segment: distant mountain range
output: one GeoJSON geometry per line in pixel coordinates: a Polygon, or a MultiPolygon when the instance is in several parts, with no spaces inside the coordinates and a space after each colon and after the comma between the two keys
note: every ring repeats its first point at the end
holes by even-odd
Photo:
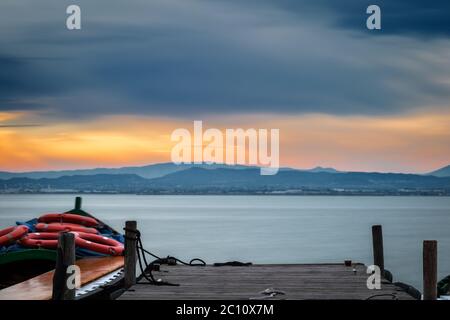
{"type": "MultiPolygon", "coordinates": [[[[8,172],[0,171],[0,179],[23,178],[39,179],[44,178],[57,178],[65,176],[84,175],[98,175],[103,174],[107,175],[114,174],[134,174],[144,178],[151,179],[161,177],[166,175],[172,173],[196,167],[210,170],[222,168],[239,169],[255,169],[259,167],[253,166],[217,164],[182,164],[178,165],[171,163],[160,163],[143,166],[139,166],[116,168],[105,168],[83,169],[73,170],[51,171],[14,172],[8,172]]],[[[303,171],[318,172],[338,172],[336,169],[330,168],[316,167],[312,169],[303,171]]],[[[290,168],[281,168],[280,171],[296,170],[290,168]]]]}
{"type": "MultiPolygon", "coordinates": [[[[178,165],[171,163],[161,163],[159,164],[155,164],[143,166],[139,166],[116,168],[104,168],[84,169],[74,170],[52,171],[45,171],[23,172],[18,173],[12,172],[4,172],[0,171],[0,179],[4,179],[17,178],[21,177],[34,179],[49,178],[57,178],[65,176],[84,175],[100,175],[123,174],[134,174],[148,179],[160,177],[168,174],[187,169],[193,166],[184,164],[178,165]]],[[[217,165],[214,165],[208,168],[215,169],[217,165]]]]}
{"type": "Polygon", "coordinates": [[[319,167],[309,170],[297,170],[289,168],[282,168],[277,175],[269,176],[262,176],[258,167],[215,165],[183,165],[179,166],[169,163],[140,167],[129,167],[117,169],[101,169],[62,171],[57,172],[3,173],[3,177],[11,173],[13,177],[0,180],[0,192],[5,193],[79,192],[165,194],[345,194],[358,195],[362,194],[387,195],[409,194],[424,195],[450,195],[450,177],[440,177],[429,175],[387,173],[341,172],[331,168],[323,168],[319,167]]]}
{"type": "Polygon", "coordinates": [[[450,177],[450,165],[447,166],[442,168],[434,171],[428,174],[431,175],[439,177],[450,177]]]}
{"type": "Polygon", "coordinates": [[[318,166],[312,169],[306,170],[302,170],[300,171],[315,172],[322,172],[335,173],[339,173],[343,171],[339,171],[333,168],[326,168],[318,166]]]}
{"type": "Polygon", "coordinates": [[[225,169],[207,170],[200,168],[192,168],[180,172],[169,174],[163,177],[152,179],[151,182],[153,186],[188,189],[187,188],[205,189],[218,188],[247,188],[253,190],[264,190],[268,189],[272,190],[313,189],[343,189],[366,190],[421,189],[450,188],[450,177],[442,178],[431,176],[427,176],[408,174],[349,172],[345,173],[326,172],[286,171],[282,171],[273,176],[261,176],[258,169],[248,169],[239,171],[231,169],[225,169]]]}

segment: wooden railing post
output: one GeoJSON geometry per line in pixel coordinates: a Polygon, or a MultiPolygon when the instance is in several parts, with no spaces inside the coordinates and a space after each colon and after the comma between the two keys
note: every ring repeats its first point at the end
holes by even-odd
{"type": "Polygon", "coordinates": [[[423,242],[423,300],[437,300],[437,241],[433,240],[427,240],[423,242]]]}
{"type": "Polygon", "coordinates": [[[137,251],[136,247],[137,245],[136,241],[137,231],[137,225],[136,221],[126,221],[125,228],[125,247],[124,276],[124,284],[125,290],[136,284],[136,269],[137,251]]]}
{"type": "Polygon", "coordinates": [[[384,254],[383,243],[382,226],[380,225],[373,225],[372,228],[373,247],[373,251],[374,265],[375,265],[379,267],[382,274],[384,273],[384,254]]]}
{"type": "Polygon", "coordinates": [[[52,300],[75,300],[76,287],[69,288],[68,283],[68,279],[70,275],[66,272],[69,266],[75,265],[75,237],[73,233],[61,233],[59,236],[57,252],[57,257],[55,270],[53,278],[53,285],[52,300]]]}
{"type": "Polygon", "coordinates": [[[82,202],[82,198],[80,197],[76,197],[75,200],[75,210],[81,210],[82,202]]]}

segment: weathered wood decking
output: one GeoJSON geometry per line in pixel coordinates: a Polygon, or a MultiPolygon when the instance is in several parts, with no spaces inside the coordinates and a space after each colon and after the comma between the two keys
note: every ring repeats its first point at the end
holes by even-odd
{"type": "Polygon", "coordinates": [[[412,300],[412,297],[392,284],[386,281],[382,281],[381,290],[369,290],[366,285],[367,278],[366,267],[361,264],[357,264],[352,267],[347,267],[342,264],[291,264],[289,265],[255,265],[246,267],[226,266],[219,267],[211,266],[199,267],[181,266],[161,266],[161,271],[153,272],[154,278],[178,284],[180,286],[157,286],[146,284],[137,284],[123,294],[119,299],[147,299],[158,300],[169,299],[173,300],[180,299],[237,299],[242,300],[257,299],[365,299],[374,295],[387,294],[376,299],[393,299],[392,294],[401,300],[412,300]],[[272,297],[261,293],[268,288],[283,292],[272,297]]]}

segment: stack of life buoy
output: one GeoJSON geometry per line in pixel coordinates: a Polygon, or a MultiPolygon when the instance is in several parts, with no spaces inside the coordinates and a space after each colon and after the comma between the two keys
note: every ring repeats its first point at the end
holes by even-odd
{"type": "Polygon", "coordinates": [[[17,226],[14,227],[14,226],[6,228],[7,229],[0,230],[0,246],[5,246],[10,244],[13,243],[27,234],[29,230],[27,226],[21,225],[17,226]]]}
{"type": "Polygon", "coordinates": [[[38,222],[35,226],[37,232],[29,233],[29,228],[23,225],[8,228],[0,231],[0,246],[8,245],[17,241],[21,245],[25,247],[38,248],[56,249],[58,244],[59,233],[64,232],[72,232],[75,236],[75,243],[77,247],[103,254],[117,256],[123,254],[124,248],[122,243],[111,238],[101,235],[97,229],[98,221],[94,218],[68,213],[50,213],[39,217],[38,222]]]}

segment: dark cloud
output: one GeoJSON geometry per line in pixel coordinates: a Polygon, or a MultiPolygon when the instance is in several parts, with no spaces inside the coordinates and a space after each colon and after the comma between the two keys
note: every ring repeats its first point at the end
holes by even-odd
{"type": "Polygon", "coordinates": [[[63,61],[64,59],[51,58],[45,57],[26,57],[0,55],[0,110],[22,110],[39,109],[44,106],[36,100],[36,97],[59,94],[65,92],[70,88],[70,84],[60,80],[67,71],[60,68],[68,63],[63,61]]]}
{"type": "Polygon", "coordinates": [[[381,114],[402,112],[421,107],[446,105],[450,95],[448,76],[450,69],[449,59],[448,21],[438,9],[449,12],[447,3],[439,0],[425,11],[417,1],[395,1],[377,2],[382,8],[383,34],[395,37],[379,37],[365,31],[366,1],[328,1],[250,0],[246,1],[192,0],[176,1],[172,0],[130,1],[125,5],[122,1],[79,1],[83,16],[82,31],[69,31],[64,28],[65,8],[68,3],[43,0],[31,16],[24,17],[24,6],[33,2],[16,0],[0,6],[0,110],[32,109],[69,118],[106,114],[152,114],[187,117],[217,113],[256,112],[284,112],[288,113],[319,112],[338,114],[381,114]],[[420,37],[427,35],[435,40],[424,43],[420,37]]]}
{"type": "MultiPolygon", "coordinates": [[[[348,28],[356,31],[365,33],[370,32],[365,28],[367,15],[366,10],[369,5],[377,5],[381,8],[382,16],[382,30],[377,33],[381,34],[390,35],[405,35],[414,37],[429,38],[448,38],[450,35],[450,1],[446,0],[435,0],[431,1],[417,0],[342,0],[338,1],[328,0],[317,0],[313,1],[305,0],[248,0],[244,1],[236,0],[229,0],[238,3],[244,2],[247,6],[259,7],[263,6],[281,9],[300,18],[304,18],[311,15],[316,16],[322,15],[323,20],[331,25],[343,28],[348,28]]],[[[220,2],[221,0],[211,0],[220,2]]]]}
{"type": "MultiPolygon", "coordinates": [[[[382,0],[374,1],[347,0],[343,1],[332,1],[336,6],[335,11],[337,14],[338,25],[358,30],[363,30],[369,32],[365,29],[361,29],[361,25],[365,25],[365,20],[359,18],[353,13],[357,10],[365,10],[369,4],[376,4],[380,6],[382,15],[382,29],[381,34],[396,35],[404,35],[422,38],[422,39],[437,38],[446,38],[450,37],[450,1],[446,0],[435,0],[431,1],[415,0],[382,0]],[[343,10],[340,10],[338,3],[348,3],[343,5],[343,10]]],[[[322,0],[324,5],[328,2],[322,0]]]]}

